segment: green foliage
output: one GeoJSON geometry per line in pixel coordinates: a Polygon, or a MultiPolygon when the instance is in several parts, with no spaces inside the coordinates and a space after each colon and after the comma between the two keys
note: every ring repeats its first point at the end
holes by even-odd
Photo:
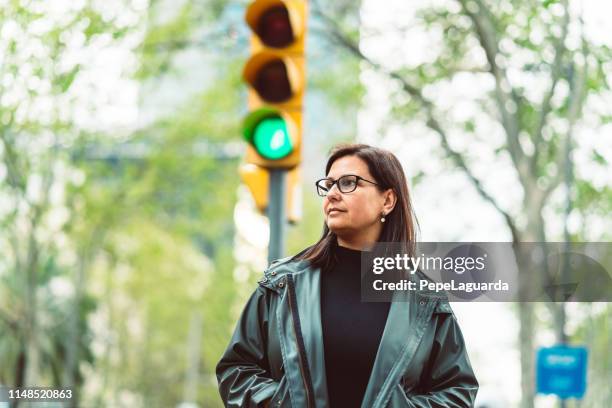
{"type": "MultiPolygon", "coordinates": [[[[183,47],[185,42],[189,41],[194,28],[193,11],[192,3],[186,2],[180,9],[175,18],[168,21],[157,24],[153,23],[148,30],[142,45],[143,55],[143,59],[140,70],[137,74],[137,78],[144,79],[153,75],[157,75],[167,72],[170,67],[174,51],[183,47]]],[[[153,20],[156,16],[151,15],[153,20]]]]}
{"type": "Polygon", "coordinates": [[[574,206],[580,211],[585,214],[596,215],[603,217],[607,217],[612,211],[612,188],[610,185],[597,188],[590,183],[582,180],[577,180],[575,187],[575,191],[574,206]]]}
{"type": "Polygon", "coordinates": [[[157,406],[175,405],[181,398],[182,388],[177,386],[184,376],[187,356],[185,351],[191,313],[199,310],[204,312],[206,295],[211,285],[213,272],[212,265],[187,238],[163,230],[146,219],[139,219],[134,215],[128,222],[110,236],[107,248],[113,255],[112,261],[117,267],[109,270],[103,263],[95,271],[101,282],[107,281],[110,286],[104,289],[113,297],[108,300],[124,298],[124,302],[113,301],[107,304],[116,319],[107,328],[118,335],[119,343],[111,346],[125,356],[119,361],[107,361],[103,363],[122,389],[138,392],[157,406]],[[134,239],[141,236],[147,239],[134,239]]]}
{"type": "Polygon", "coordinates": [[[59,89],[59,93],[67,92],[77,76],[80,70],[80,65],[76,65],[69,71],[65,73],[59,75],[55,80],[56,85],[59,89]]]}
{"type": "Polygon", "coordinates": [[[46,14],[46,3],[8,2],[0,11],[3,33],[0,43],[2,62],[0,66],[0,119],[0,210],[0,294],[0,361],[0,382],[14,385],[58,387],[70,383],[80,387],[84,379],[78,367],[93,364],[88,319],[97,306],[97,300],[81,290],[79,275],[86,260],[85,247],[91,243],[72,241],[65,233],[62,226],[75,216],[74,208],[66,205],[64,192],[68,183],[66,179],[67,156],[65,148],[81,135],[72,115],[74,99],[71,88],[81,75],[81,66],[73,61],[68,38],[83,38],[81,48],[91,47],[83,22],[98,20],[97,32],[112,32],[115,27],[113,22],[103,19],[89,4],[75,7],[61,17],[46,14]],[[74,357],[75,377],[70,378],[69,355],[74,357]]]}

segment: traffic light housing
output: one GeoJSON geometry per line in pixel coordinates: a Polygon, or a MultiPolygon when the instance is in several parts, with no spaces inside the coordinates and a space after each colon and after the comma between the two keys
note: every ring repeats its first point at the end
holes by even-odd
{"type": "MultiPolygon", "coordinates": [[[[256,165],[247,163],[241,166],[239,171],[242,181],[248,188],[254,200],[256,206],[261,214],[266,214],[269,202],[269,172],[265,169],[256,165]]],[[[288,172],[287,181],[287,193],[285,197],[285,204],[287,211],[287,220],[293,224],[297,223],[302,218],[301,185],[301,180],[300,167],[295,167],[288,172]]]]}
{"type": "Polygon", "coordinates": [[[246,12],[245,19],[252,31],[251,42],[251,55],[243,70],[243,77],[248,86],[248,103],[249,111],[243,122],[243,135],[248,144],[245,162],[269,169],[292,169],[301,163],[302,133],[302,109],[305,85],[305,60],[304,56],[307,8],[307,0],[256,0],[249,5],[246,12]]]}

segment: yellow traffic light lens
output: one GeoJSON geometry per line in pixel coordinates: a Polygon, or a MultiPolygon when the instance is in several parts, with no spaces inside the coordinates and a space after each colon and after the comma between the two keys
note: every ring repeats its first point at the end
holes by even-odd
{"type": "Polygon", "coordinates": [[[266,10],[261,16],[258,22],[256,32],[259,37],[264,44],[270,47],[281,48],[288,46],[294,41],[294,36],[289,14],[285,6],[279,5],[266,10]]]}
{"type": "Polygon", "coordinates": [[[281,159],[289,155],[293,151],[293,147],[291,139],[289,135],[285,121],[279,117],[269,117],[260,121],[255,127],[253,137],[253,144],[257,153],[265,159],[274,160],[281,159]]]}
{"type": "Polygon", "coordinates": [[[292,95],[291,85],[290,84],[286,67],[282,60],[273,60],[266,64],[257,72],[254,87],[262,99],[272,103],[279,103],[288,100],[292,95]]]}

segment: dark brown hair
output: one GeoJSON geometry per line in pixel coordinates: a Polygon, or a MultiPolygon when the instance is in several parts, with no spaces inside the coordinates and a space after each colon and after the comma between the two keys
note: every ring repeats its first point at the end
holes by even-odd
{"type": "MultiPolygon", "coordinates": [[[[365,144],[340,144],[333,148],[326,164],[325,175],[328,175],[333,163],[340,158],[347,156],[356,156],[365,162],[371,175],[378,184],[378,188],[381,192],[390,188],[394,190],[397,200],[393,210],[385,216],[386,220],[383,226],[378,242],[392,242],[401,243],[402,251],[410,256],[414,256],[417,236],[415,227],[418,223],[412,207],[407,181],[401,164],[395,155],[387,150],[365,144]]],[[[323,233],[319,241],[296,255],[294,259],[308,260],[313,267],[330,268],[335,264],[334,250],[337,245],[337,238],[324,221],[323,233]]]]}

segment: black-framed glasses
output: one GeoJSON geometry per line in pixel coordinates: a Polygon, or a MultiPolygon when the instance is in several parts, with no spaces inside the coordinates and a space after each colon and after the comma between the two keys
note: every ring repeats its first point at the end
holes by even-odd
{"type": "Polygon", "coordinates": [[[351,193],[357,189],[359,179],[364,181],[375,185],[379,185],[379,184],[369,180],[357,175],[348,174],[340,177],[336,180],[329,178],[324,178],[319,180],[315,183],[317,190],[318,195],[322,197],[326,196],[332,188],[335,183],[338,188],[341,193],[351,193]]]}

